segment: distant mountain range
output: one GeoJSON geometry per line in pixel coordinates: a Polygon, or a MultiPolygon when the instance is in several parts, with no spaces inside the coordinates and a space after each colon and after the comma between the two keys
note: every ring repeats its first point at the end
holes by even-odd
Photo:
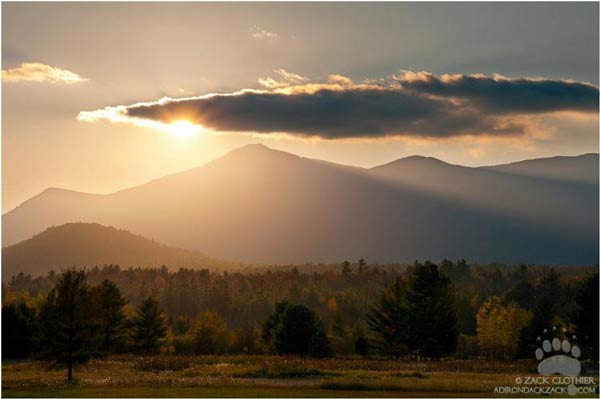
{"type": "Polygon", "coordinates": [[[62,268],[73,266],[85,267],[102,266],[108,264],[117,264],[123,267],[159,267],[166,264],[171,268],[185,267],[194,268],[221,268],[233,266],[232,264],[216,260],[198,252],[169,247],[122,230],[93,223],[68,223],[57,227],[51,227],[29,239],[2,249],[2,273],[5,278],[21,272],[34,275],[42,274],[52,270],[58,271],[62,268]]]}
{"type": "Polygon", "coordinates": [[[351,167],[305,158],[259,145],[248,145],[195,169],[161,178],[142,185],[107,195],[90,194],[53,188],[44,191],[3,216],[3,246],[15,244],[49,227],[71,222],[92,222],[128,230],[168,245],[202,252],[218,258],[265,263],[299,263],[309,261],[337,261],[362,257],[372,262],[393,262],[448,258],[462,258],[482,262],[493,261],[562,264],[596,264],[598,260],[598,154],[540,159],[482,168],[472,168],[449,164],[433,158],[409,157],[370,169],[351,167]]]}
{"type": "Polygon", "coordinates": [[[559,180],[570,182],[575,182],[598,185],[598,174],[599,158],[598,154],[591,153],[573,157],[561,156],[523,161],[500,165],[485,167],[485,169],[516,175],[535,177],[559,180]]]}

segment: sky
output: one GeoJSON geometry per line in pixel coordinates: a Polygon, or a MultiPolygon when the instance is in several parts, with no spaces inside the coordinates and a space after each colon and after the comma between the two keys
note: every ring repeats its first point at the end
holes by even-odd
{"type": "Polygon", "coordinates": [[[243,145],[260,142],[272,148],[339,163],[369,167],[412,155],[432,156],[453,163],[470,166],[488,165],[541,157],[598,152],[598,3],[299,3],[2,3],[2,213],[51,186],[93,193],[109,193],[201,165],[243,145]]]}

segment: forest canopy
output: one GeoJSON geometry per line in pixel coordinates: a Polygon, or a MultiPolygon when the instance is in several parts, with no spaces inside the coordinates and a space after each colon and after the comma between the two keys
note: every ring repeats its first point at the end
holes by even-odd
{"type": "Polygon", "coordinates": [[[294,353],[310,356],[414,356],[432,358],[444,356],[502,358],[531,357],[529,347],[543,328],[562,326],[571,333],[577,332],[585,354],[594,354],[593,330],[597,328],[597,275],[595,267],[567,267],[487,265],[471,265],[464,260],[408,265],[371,265],[363,259],[339,264],[251,268],[243,272],[217,272],[182,268],[174,272],[165,267],[124,269],[114,264],[82,270],[70,269],[62,273],[52,272],[39,278],[19,273],[2,287],[4,332],[12,331],[16,334],[3,334],[5,357],[40,356],[40,345],[48,336],[40,336],[40,331],[52,331],[53,326],[40,326],[44,316],[67,304],[61,300],[61,287],[68,283],[66,276],[77,277],[79,297],[90,297],[98,335],[92,347],[82,347],[83,358],[118,352],[191,354],[225,353],[294,353]],[[290,337],[297,327],[307,331],[305,344],[290,337]],[[434,325],[435,334],[426,332],[434,325]]]}

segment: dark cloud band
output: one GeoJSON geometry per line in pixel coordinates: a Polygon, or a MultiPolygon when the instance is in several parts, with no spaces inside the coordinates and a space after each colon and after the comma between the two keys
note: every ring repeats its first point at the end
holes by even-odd
{"type": "MultiPolygon", "coordinates": [[[[339,77],[327,84],[303,84],[280,90],[259,91],[246,90],[230,94],[217,94],[185,99],[165,99],[156,102],[109,108],[98,111],[107,114],[116,109],[122,118],[138,121],[150,121],[168,124],[180,120],[187,120],[213,130],[232,132],[285,133],[303,136],[316,136],[334,139],[341,138],[398,136],[447,137],[463,135],[490,135],[501,136],[522,134],[526,124],[519,119],[524,114],[557,112],[561,111],[598,112],[598,88],[589,84],[565,81],[548,80],[492,78],[479,75],[456,75],[439,77],[426,73],[407,73],[394,82],[376,85],[368,84],[358,85],[339,77]]],[[[93,112],[81,119],[93,119],[93,112]]]]}
{"type": "Polygon", "coordinates": [[[598,88],[590,84],[560,80],[528,79],[509,79],[501,77],[490,77],[479,75],[447,75],[440,77],[427,73],[407,74],[398,80],[403,87],[421,93],[426,93],[446,97],[456,97],[466,100],[474,106],[496,113],[539,113],[564,111],[598,112],[598,88]]]}
{"type": "Polygon", "coordinates": [[[434,137],[470,133],[474,134],[494,128],[474,112],[458,111],[446,101],[412,94],[402,90],[349,88],[344,90],[321,89],[313,93],[288,94],[250,91],[234,95],[216,95],[204,98],[133,107],[127,109],[128,116],[169,122],[185,119],[214,130],[269,133],[282,132],[310,136],[321,136],[331,138],[341,138],[406,134],[430,136],[434,137]]]}

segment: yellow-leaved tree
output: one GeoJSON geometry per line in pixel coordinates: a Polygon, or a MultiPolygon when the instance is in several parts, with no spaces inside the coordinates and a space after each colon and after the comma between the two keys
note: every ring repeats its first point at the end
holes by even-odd
{"type": "Polygon", "coordinates": [[[531,318],[531,314],[514,303],[505,305],[498,297],[493,296],[483,303],[477,315],[477,340],[480,352],[485,356],[495,358],[509,359],[515,356],[517,350],[521,331],[527,324],[531,318]]]}

